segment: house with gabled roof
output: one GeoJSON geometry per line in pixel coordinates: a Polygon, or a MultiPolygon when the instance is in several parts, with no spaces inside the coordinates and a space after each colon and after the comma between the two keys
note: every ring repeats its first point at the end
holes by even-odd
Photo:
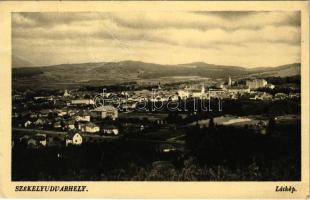
{"type": "Polygon", "coordinates": [[[45,122],[42,118],[38,118],[37,120],[33,122],[34,125],[38,127],[42,127],[43,126],[45,122]]]}
{"type": "Polygon", "coordinates": [[[28,128],[29,127],[31,126],[32,122],[29,120],[28,120],[24,123],[24,127],[28,128]]]}
{"type": "Polygon", "coordinates": [[[92,116],[96,118],[102,118],[100,119],[111,118],[112,120],[116,120],[114,119],[118,118],[118,111],[115,107],[111,106],[101,106],[96,108],[91,111],[92,116]]]}
{"type": "Polygon", "coordinates": [[[75,119],[77,121],[81,121],[90,122],[90,115],[87,111],[83,110],[81,111],[80,111],[76,114],[75,119]]]}
{"type": "Polygon", "coordinates": [[[82,133],[83,132],[92,133],[96,133],[100,131],[100,127],[97,125],[91,122],[89,122],[85,123],[81,128],[82,133]]]}
{"type": "Polygon", "coordinates": [[[72,119],[67,122],[66,123],[66,128],[69,130],[74,130],[76,128],[75,124],[76,126],[76,121],[72,119]]]}
{"type": "Polygon", "coordinates": [[[117,127],[113,125],[106,125],[108,126],[104,126],[102,129],[102,131],[104,134],[113,135],[118,135],[119,133],[119,131],[117,127]]]}
{"type": "Polygon", "coordinates": [[[71,145],[69,144],[74,145],[81,145],[83,141],[83,139],[81,135],[82,134],[80,134],[76,132],[69,132],[67,136],[66,137],[66,146],[71,145]]]}

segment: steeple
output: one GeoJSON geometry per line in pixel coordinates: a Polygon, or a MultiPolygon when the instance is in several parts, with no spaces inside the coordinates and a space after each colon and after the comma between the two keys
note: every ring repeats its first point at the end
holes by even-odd
{"type": "Polygon", "coordinates": [[[63,96],[66,97],[71,95],[69,94],[67,88],[64,92],[63,96]]]}
{"type": "Polygon", "coordinates": [[[158,90],[161,90],[161,85],[159,81],[158,84],[158,90]]]}
{"type": "Polygon", "coordinates": [[[204,94],[205,93],[205,89],[204,82],[201,89],[201,93],[204,94]]]}
{"type": "Polygon", "coordinates": [[[228,86],[231,86],[232,82],[231,77],[229,75],[228,82],[228,86]]]}

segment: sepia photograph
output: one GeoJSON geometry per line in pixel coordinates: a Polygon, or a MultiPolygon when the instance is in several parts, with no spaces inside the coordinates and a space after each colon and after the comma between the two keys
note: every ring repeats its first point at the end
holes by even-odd
{"type": "Polygon", "coordinates": [[[0,3],[0,27],[3,31],[3,36],[0,40],[0,62],[1,68],[0,91],[0,160],[4,169],[0,174],[0,196],[7,197],[134,198],[305,198],[309,193],[309,16],[307,2],[167,2],[161,1],[139,2],[135,1],[123,2],[39,2],[22,2],[18,8],[14,2],[0,3]]]}
{"type": "Polygon", "coordinates": [[[12,180],[17,181],[301,181],[301,136],[300,11],[219,11],[165,12],[145,12],[53,12],[49,13],[35,12],[12,13],[12,180]]]}

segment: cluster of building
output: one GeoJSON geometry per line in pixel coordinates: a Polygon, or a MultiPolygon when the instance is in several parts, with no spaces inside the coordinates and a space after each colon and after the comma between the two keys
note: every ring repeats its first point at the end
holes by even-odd
{"type": "MultiPolygon", "coordinates": [[[[82,134],[119,135],[119,128],[112,122],[118,118],[118,112],[127,111],[134,111],[138,104],[143,101],[155,102],[162,101],[177,101],[189,98],[210,99],[210,98],[235,99],[246,96],[251,100],[281,100],[289,98],[300,98],[300,93],[293,93],[289,94],[279,93],[272,95],[266,92],[261,92],[256,89],[261,88],[266,88],[273,89],[276,87],[263,79],[255,79],[243,81],[243,85],[235,82],[229,77],[225,83],[218,82],[205,88],[205,83],[187,86],[183,89],[173,88],[164,88],[160,85],[156,88],[152,90],[143,90],[101,93],[97,93],[65,90],[63,95],[36,96],[31,100],[26,101],[23,94],[17,94],[13,95],[13,102],[18,102],[13,104],[12,120],[14,127],[54,130],[67,132],[66,145],[70,144],[74,144],[78,145],[82,143],[82,134]],[[100,95],[106,99],[107,104],[99,105],[94,96],[100,95]],[[30,111],[28,106],[36,107],[40,103],[40,108],[47,105],[53,107],[49,109],[45,108],[40,110],[30,111]],[[87,94],[88,98],[84,98],[87,94]]],[[[37,143],[43,145],[47,143],[42,142],[43,134],[39,136],[28,138],[31,144],[37,143]]]]}
{"type": "MultiPolygon", "coordinates": [[[[83,139],[82,135],[78,132],[70,132],[62,139],[55,137],[42,133],[37,133],[33,135],[27,135],[27,134],[23,136],[18,139],[19,140],[18,142],[26,145],[31,148],[38,148],[43,147],[59,145],[58,146],[66,145],[64,146],[73,145],[80,145],[83,143],[83,139]]],[[[14,145],[14,140],[13,143],[12,145],[14,145]]]]}
{"type": "MultiPolygon", "coordinates": [[[[58,145],[80,145],[86,141],[89,141],[89,138],[94,138],[94,141],[107,138],[112,138],[117,139],[120,133],[119,128],[114,122],[118,117],[118,110],[114,107],[108,105],[86,110],[77,108],[71,105],[63,109],[45,109],[34,112],[22,112],[13,114],[13,127],[18,131],[28,130],[24,136],[19,138],[19,141],[25,143],[28,147],[35,148],[58,145]],[[64,138],[60,139],[57,139],[58,135],[62,136],[66,134],[64,138]],[[28,134],[31,131],[38,134],[33,135],[32,133],[28,134]]],[[[136,132],[143,132],[147,126],[139,123],[131,122],[132,120],[128,122],[124,122],[121,127],[124,128],[124,132],[127,130],[133,130],[136,132]]],[[[166,125],[163,121],[157,120],[158,124],[166,125]]],[[[150,122],[154,122],[151,119],[150,122]]]]}
{"type": "Polygon", "coordinates": [[[40,128],[47,127],[52,127],[56,129],[69,130],[73,130],[75,129],[90,133],[99,132],[100,130],[99,126],[93,123],[92,120],[98,121],[98,119],[108,119],[115,120],[118,116],[118,110],[112,106],[102,106],[97,108],[89,110],[82,110],[70,108],[68,107],[64,109],[43,109],[39,111],[31,112],[24,112],[18,113],[14,112],[12,117],[16,119],[19,118],[28,118],[23,122],[18,120],[18,126],[21,127],[27,127],[25,128],[32,127],[40,128]]]}
{"type": "Polygon", "coordinates": [[[266,88],[274,89],[275,87],[274,85],[269,83],[264,79],[254,79],[252,80],[246,80],[246,86],[247,86],[251,89],[266,88]]]}
{"type": "MultiPolygon", "coordinates": [[[[81,144],[81,134],[92,134],[109,135],[111,136],[119,134],[119,130],[113,123],[114,120],[118,118],[118,110],[112,106],[101,106],[96,108],[84,107],[86,105],[92,105],[92,100],[80,99],[82,100],[73,100],[62,108],[45,109],[34,111],[25,111],[17,112],[18,108],[13,107],[12,121],[13,127],[24,128],[29,128],[39,130],[43,130],[67,132],[68,134],[66,138],[66,145],[70,144],[74,144],[78,145],[81,144]],[[111,123],[104,123],[108,118],[111,123]]],[[[22,139],[27,141],[26,143],[31,146],[45,146],[47,142],[40,142],[45,140],[43,134],[39,136],[23,137],[22,139]]],[[[27,106],[27,104],[21,103],[22,105],[27,106]]]]}
{"type": "Polygon", "coordinates": [[[254,90],[261,88],[267,88],[274,89],[275,87],[274,85],[270,84],[269,85],[265,79],[260,79],[246,80],[245,84],[238,84],[232,81],[231,77],[229,77],[226,84],[217,84],[217,85],[206,90],[204,85],[202,85],[201,90],[194,89],[188,88],[178,90],[177,94],[178,94],[181,99],[184,99],[192,97],[195,98],[223,98],[221,99],[227,98],[236,99],[245,94],[251,94],[255,96],[257,97],[255,98],[249,98],[252,99],[270,99],[271,95],[264,93],[263,95],[259,92],[254,90]]]}

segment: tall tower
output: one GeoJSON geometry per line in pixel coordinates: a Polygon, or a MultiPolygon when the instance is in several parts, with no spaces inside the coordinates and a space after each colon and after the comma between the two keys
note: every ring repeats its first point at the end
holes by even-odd
{"type": "Polygon", "coordinates": [[[228,82],[228,86],[231,86],[232,82],[231,77],[229,75],[228,82]]]}
{"type": "Polygon", "coordinates": [[[161,90],[162,89],[161,86],[160,82],[158,82],[158,90],[161,90]]]}
{"type": "Polygon", "coordinates": [[[205,88],[204,83],[203,83],[201,91],[202,94],[205,94],[205,88]]]}
{"type": "Polygon", "coordinates": [[[67,88],[64,92],[63,96],[66,97],[71,95],[69,94],[67,88]]]}

